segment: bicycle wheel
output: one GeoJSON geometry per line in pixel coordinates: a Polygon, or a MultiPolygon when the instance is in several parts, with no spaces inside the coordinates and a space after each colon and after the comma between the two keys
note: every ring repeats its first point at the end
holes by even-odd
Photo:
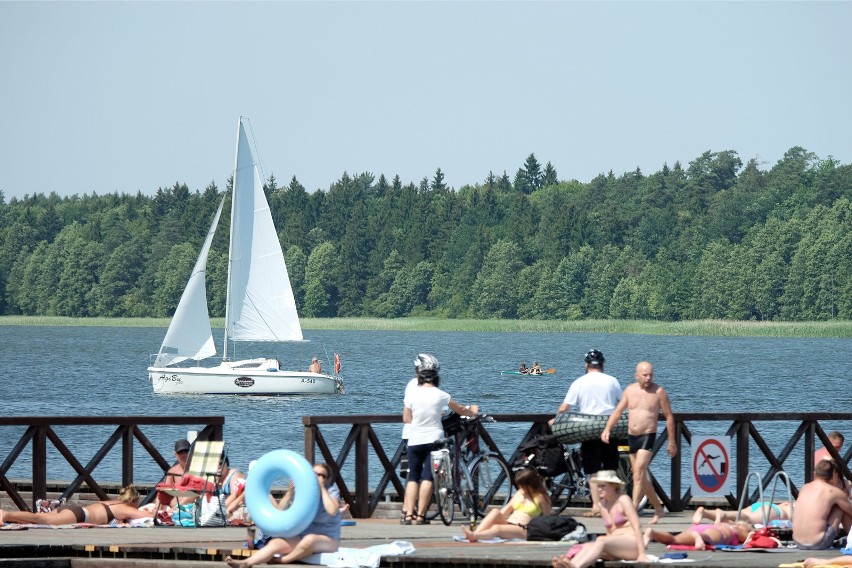
{"type": "Polygon", "coordinates": [[[436,509],[441,518],[443,523],[448,526],[452,523],[454,516],[454,509],[451,473],[443,468],[441,468],[434,472],[433,477],[434,500],[436,509]]]}
{"type": "Polygon", "coordinates": [[[491,453],[478,456],[470,466],[470,477],[473,486],[470,488],[475,512],[477,516],[484,517],[491,506],[501,507],[510,501],[514,489],[510,469],[507,463],[497,454],[491,453]]]}

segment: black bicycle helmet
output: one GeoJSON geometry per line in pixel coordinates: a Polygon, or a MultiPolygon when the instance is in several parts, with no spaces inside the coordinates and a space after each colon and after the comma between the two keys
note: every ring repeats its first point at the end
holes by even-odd
{"type": "Polygon", "coordinates": [[[420,353],[414,361],[416,371],[419,373],[425,371],[434,371],[436,372],[440,370],[440,364],[436,357],[429,354],[420,353]]]}
{"type": "Polygon", "coordinates": [[[596,349],[592,349],[585,354],[585,363],[591,365],[598,366],[602,365],[606,361],[602,352],[596,349]]]}

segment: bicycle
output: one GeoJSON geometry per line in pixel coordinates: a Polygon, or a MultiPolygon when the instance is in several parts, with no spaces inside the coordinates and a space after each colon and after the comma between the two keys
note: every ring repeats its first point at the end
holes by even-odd
{"type": "Polygon", "coordinates": [[[438,512],[444,524],[448,526],[454,521],[456,504],[461,512],[473,526],[477,518],[483,518],[492,506],[501,507],[510,501],[514,489],[511,471],[507,463],[497,452],[481,450],[476,432],[477,425],[483,422],[493,422],[494,418],[484,415],[478,415],[472,418],[459,417],[458,426],[452,425],[448,430],[452,435],[437,442],[438,448],[432,452],[434,500],[438,512]]]}
{"type": "MultiPolygon", "coordinates": [[[[591,489],[582,467],[582,460],[578,445],[564,446],[551,435],[546,434],[537,437],[519,448],[521,455],[513,469],[517,470],[526,467],[532,467],[540,474],[550,495],[554,514],[560,514],[570,505],[575,497],[591,498],[591,489]]],[[[619,445],[619,462],[616,473],[624,481],[626,494],[631,495],[633,481],[628,447],[619,445]]],[[[644,506],[647,500],[644,496],[640,508],[644,506]]]]}
{"type": "Polygon", "coordinates": [[[544,434],[534,438],[518,448],[519,455],[514,462],[514,471],[529,467],[535,469],[541,477],[550,496],[554,514],[560,514],[571,504],[574,497],[590,497],[590,488],[586,478],[583,473],[580,452],[576,447],[563,446],[552,435],[544,434]]]}

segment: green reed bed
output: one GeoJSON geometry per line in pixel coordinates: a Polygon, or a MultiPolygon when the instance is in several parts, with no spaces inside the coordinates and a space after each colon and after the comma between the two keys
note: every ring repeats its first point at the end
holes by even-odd
{"type": "MultiPolygon", "coordinates": [[[[573,321],[539,320],[450,319],[422,317],[392,319],[366,318],[302,318],[301,323],[304,330],[350,330],[419,331],[534,332],[543,333],[616,333],[685,336],[778,337],[852,338],[852,321],[802,322],[759,322],[747,321],[703,320],[668,322],[633,320],[591,320],[573,321]]],[[[48,316],[1,316],[0,325],[63,326],[168,327],[170,319],[166,318],[72,318],[48,316]]],[[[221,328],[224,324],[223,319],[213,318],[213,326],[221,328]]]]}

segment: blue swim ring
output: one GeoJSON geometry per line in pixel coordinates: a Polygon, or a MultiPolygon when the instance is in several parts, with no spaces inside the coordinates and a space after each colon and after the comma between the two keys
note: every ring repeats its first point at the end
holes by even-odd
{"type": "Polygon", "coordinates": [[[302,456],[293,451],[281,449],[269,452],[258,459],[247,476],[245,492],[246,506],[255,524],[260,527],[266,536],[291,537],[301,534],[310,524],[317,514],[320,493],[318,483],[311,464],[302,456]],[[273,482],[283,475],[292,479],[296,492],[289,508],[282,511],[277,509],[272,503],[269,495],[273,482]]]}

